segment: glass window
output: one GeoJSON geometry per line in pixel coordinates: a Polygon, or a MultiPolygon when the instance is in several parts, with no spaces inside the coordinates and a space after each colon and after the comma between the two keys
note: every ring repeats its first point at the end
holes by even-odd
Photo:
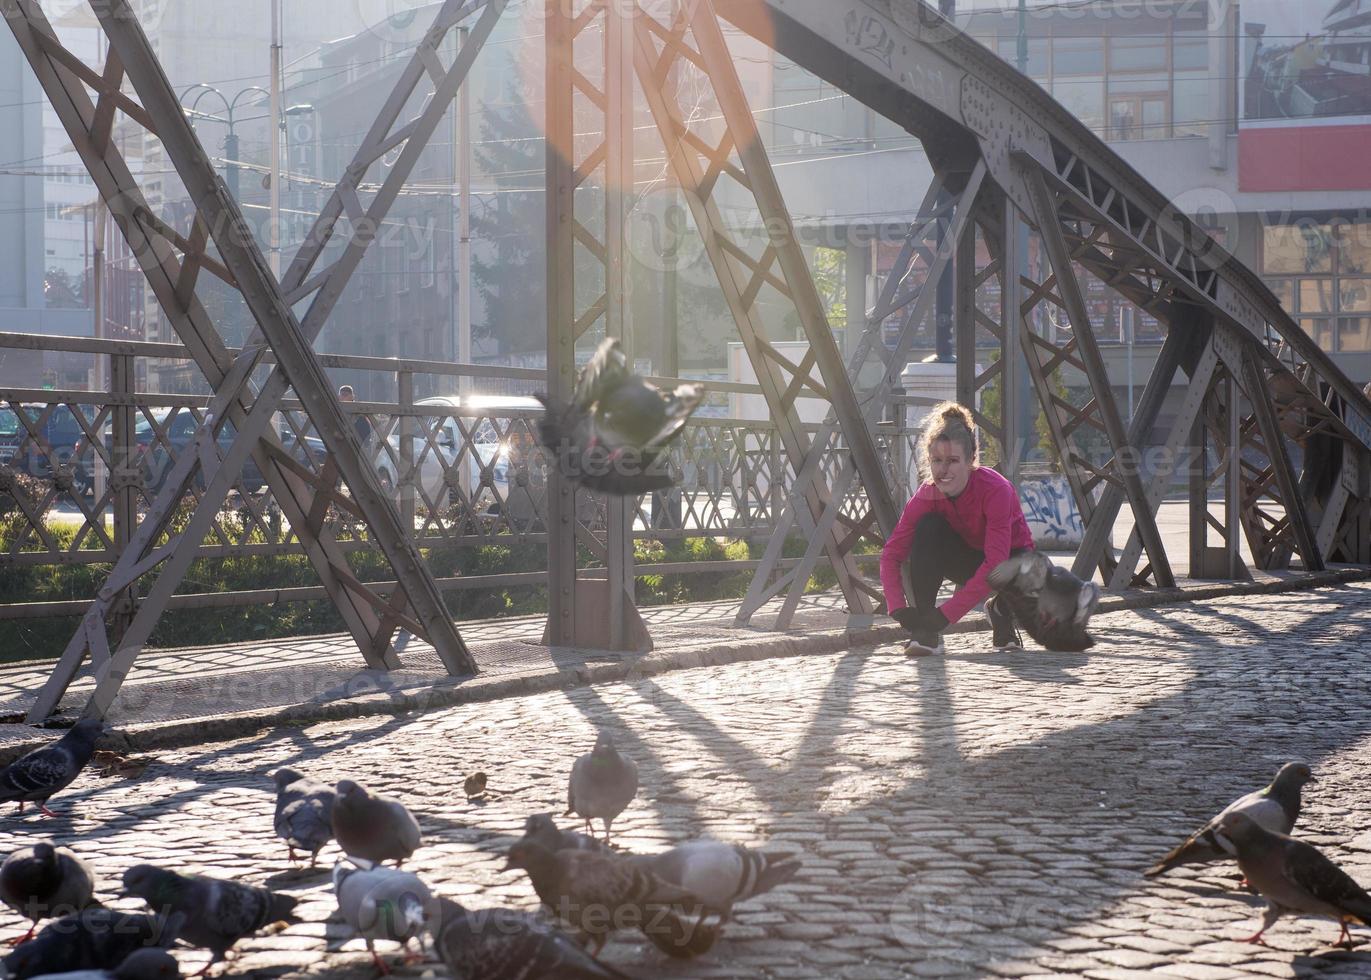
{"type": "Polygon", "coordinates": [[[1299,280],[1299,312],[1304,313],[1328,313],[1335,312],[1333,282],[1331,278],[1314,277],[1299,280]]]}
{"type": "Polygon", "coordinates": [[[1354,274],[1371,274],[1371,221],[1349,221],[1339,223],[1334,231],[1339,255],[1338,268],[1340,272],[1354,274]]]}
{"type": "Polygon", "coordinates": [[[1102,75],[1081,75],[1054,78],[1052,89],[1054,97],[1090,128],[1103,133],[1105,125],[1104,96],[1104,80],[1102,75]]]}
{"type": "Polygon", "coordinates": [[[1293,225],[1275,225],[1264,227],[1263,250],[1263,272],[1279,274],[1327,273],[1332,271],[1331,239],[1329,226],[1309,223],[1301,223],[1293,225]]]}
{"type": "Polygon", "coordinates": [[[1134,75],[1121,78],[1111,75],[1109,79],[1109,89],[1110,95],[1137,94],[1164,96],[1170,87],[1168,76],[1165,72],[1134,75]]]}
{"type": "Polygon", "coordinates": [[[1052,49],[1052,64],[1054,77],[1066,74],[1102,74],[1104,70],[1104,39],[1100,37],[1084,37],[1080,38],[1054,38],[1052,49]]]}
{"type": "Polygon", "coordinates": [[[1165,69],[1167,65],[1167,48],[1165,39],[1157,36],[1139,36],[1135,37],[1109,37],[1109,61],[1110,71],[1129,71],[1155,69],[1165,69]]]}
{"type": "Polygon", "coordinates": [[[1371,317],[1360,317],[1358,318],[1340,318],[1338,330],[1338,350],[1343,351],[1371,351],[1371,317]]]}
{"type": "Polygon", "coordinates": [[[1332,318],[1321,318],[1317,319],[1303,318],[1299,321],[1301,326],[1325,351],[1333,351],[1333,334],[1332,330],[1333,322],[1332,318]]]}
{"type": "Polygon", "coordinates": [[[1276,296],[1283,308],[1287,311],[1294,311],[1294,295],[1293,280],[1287,279],[1274,279],[1266,281],[1268,286],[1276,296]]]}
{"type": "Polygon", "coordinates": [[[1371,279],[1365,278],[1344,278],[1339,280],[1339,308],[1341,312],[1371,313],[1371,279]]]}
{"type": "Polygon", "coordinates": [[[1209,79],[1204,72],[1177,72],[1174,79],[1172,98],[1173,136],[1204,135],[1209,117],[1209,79]]]}
{"type": "Polygon", "coordinates": [[[1173,66],[1176,71],[1196,69],[1208,69],[1208,38],[1203,30],[1198,31],[1176,31],[1174,35],[1173,48],[1173,66]]]}
{"type": "MultiPolygon", "coordinates": [[[[1030,38],[1027,45],[1028,51],[1027,74],[1034,78],[1045,78],[1048,73],[1048,38],[1030,38]]],[[[1018,67],[1017,37],[1001,38],[998,48],[1000,56],[1012,66],[1018,67]]]]}
{"type": "Polygon", "coordinates": [[[1169,135],[1166,100],[1162,98],[1146,98],[1141,100],[1143,127],[1142,138],[1163,138],[1169,135]]]}

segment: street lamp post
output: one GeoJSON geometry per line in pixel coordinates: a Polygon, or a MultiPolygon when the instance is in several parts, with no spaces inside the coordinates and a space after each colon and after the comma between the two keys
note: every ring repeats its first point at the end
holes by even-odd
{"type": "Polygon", "coordinates": [[[181,94],[179,99],[187,116],[194,126],[194,120],[205,120],[223,123],[228,128],[224,143],[225,163],[224,169],[225,183],[235,200],[239,200],[239,142],[236,130],[236,114],[240,107],[240,100],[250,92],[271,98],[271,93],[259,86],[250,86],[243,89],[230,98],[217,88],[205,83],[196,83],[186,88],[181,94]],[[221,117],[198,110],[199,102],[208,94],[216,96],[224,105],[224,113],[221,117]],[[199,92],[189,104],[185,105],[187,96],[190,92],[199,92]]]}

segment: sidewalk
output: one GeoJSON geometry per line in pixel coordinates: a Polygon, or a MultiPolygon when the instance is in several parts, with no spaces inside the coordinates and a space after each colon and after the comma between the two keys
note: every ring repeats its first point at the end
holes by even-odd
{"type": "MultiPolygon", "coordinates": [[[[789,631],[770,630],[780,599],[760,610],[750,627],[734,628],[735,601],[644,608],[642,614],[656,643],[653,653],[642,654],[541,646],[543,616],[462,622],[461,632],[481,671],[475,678],[449,678],[431,647],[402,633],[402,670],[389,672],[366,669],[350,638],[342,634],[145,652],[137,662],[108,717],[131,749],[139,750],[238,737],[275,725],[406,712],[661,674],[668,671],[778,657],[823,654],[902,640],[904,632],[886,617],[851,619],[837,593],[809,596],[797,611],[789,631]]],[[[1371,569],[1341,568],[1322,573],[1258,573],[1251,584],[1185,580],[1175,590],[1141,590],[1105,598],[1102,612],[1233,595],[1289,591],[1371,578],[1371,569]]],[[[0,668],[0,715],[12,720],[0,726],[0,762],[51,739],[51,734],[21,723],[50,669],[49,662],[35,661],[0,668]]],[[[88,664],[62,701],[62,714],[76,716],[95,685],[88,664]]],[[[974,612],[951,630],[955,633],[989,631],[983,612],[974,612]]]]}

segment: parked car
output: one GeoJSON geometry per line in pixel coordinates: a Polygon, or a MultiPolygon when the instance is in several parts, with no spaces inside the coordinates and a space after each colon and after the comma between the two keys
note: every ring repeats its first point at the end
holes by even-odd
{"type": "MultiPolygon", "coordinates": [[[[85,432],[70,405],[58,404],[47,414],[41,433],[46,445],[37,440],[12,408],[0,408],[0,462],[28,475],[43,479],[52,478],[54,459],[59,466],[71,465],[75,489],[84,495],[91,491],[92,479],[89,462],[78,449],[78,444],[85,439],[85,432]]],[[[40,403],[26,404],[19,407],[31,421],[37,423],[48,406],[40,403]]],[[[77,406],[89,423],[97,415],[95,406],[77,406]]]]}
{"type": "MultiPolygon", "coordinates": [[[[471,451],[464,456],[467,482],[473,496],[478,495],[482,484],[482,471],[489,467],[491,486],[501,501],[509,502],[512,514],[519,516],[532,514],[532,500],[529,491],[530,470],[526,447],[516,445],[517,440],[503,439],[489,418],[483,418],[471,433],[471,451]]],[[[454,471],[464,437],[453,414],[422,416],[412,441],[414,459],[417,465],[417,483],[424,497],[439,509],[450,502],[449,473],[460,480],[460,468],[454,471]],[[432,445],[424,432],[435,432],[432,445]]],[[[515,411],[541,411],[542,405],[532,397],[509,396],[436,396],[417,401],[416,405],[452,410],[460,408],[477,409],[489,415],[502,416],[515,411]]],[[[390,452],[383,446],[377,450],[375,463],[383,489],[392,494],[399,485],[398,470],[401,441],[398,422],[388,440],[390,452]]],[[[498,512],[501,504],[497,501],[488,508],[489,512],[498,512]]]]}
{"type": "MultiPolygon", "coordinates": [[[[159,427],[166,426],[164,441],[159,439],[151,421],[141,414],[135,426],[133,457],[142,472],[143,485],[154,494],[161,490],[177,459],[189,448],[201,422],[189,410],[179,409],[173,417],[168,408],[153,411],[153,416],[159,427]]],[[[255,461],[250,455],[245,463],[237,485],[249,493],[257,493],[266,483],[255,461]]],[[[231,448],[236,433],[230,421],[220,431],[217,440],[221,456],[231,448]]],[[[202,489],[207,485],[202,471],[196,477],[196,485],[202,489]]],[[[110,436],[106,434],[106,446],[110,447],[110,436]]]]}

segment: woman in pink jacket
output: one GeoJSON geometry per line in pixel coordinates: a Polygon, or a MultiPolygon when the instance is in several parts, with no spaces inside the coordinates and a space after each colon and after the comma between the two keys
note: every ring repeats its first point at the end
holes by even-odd
{"type": "Polygon", "coordinates": [[[1034,547],[1014,485],[993,469],[977,465],[976,430],[969,410],[954,402],[944,402],[932,409],[922,439],[924,464],[929,478],[918,487],[882,551],[880,565],[881,581],[888,611],[912,636],[906,652],[915,657],[944,652],[941,633],[986,598],[986,611],[992,625],[994,647],[1002,649],[1020,646],[1012,612],[998,609],[986,580],[991,569],[1011,555],[1034,547]],[[908,604],[900,571],[909,558],[914,606],[908,604]],[[937,592],[945,579],[959,587],[940,607],[936,605],[937,592]]]}

